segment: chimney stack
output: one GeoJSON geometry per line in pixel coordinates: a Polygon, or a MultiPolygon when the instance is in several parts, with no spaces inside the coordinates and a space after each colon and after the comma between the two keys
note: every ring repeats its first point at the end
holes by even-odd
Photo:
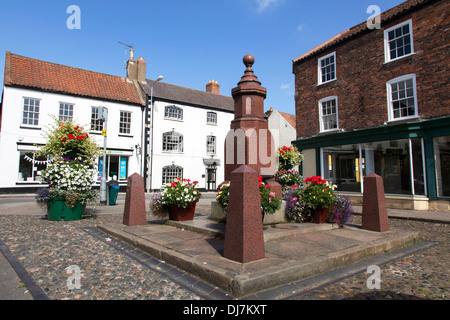
{"type": "Polygon", "coordinates": [[[144,57],[140,57],[137,61],[135,60],[134,59],[134,50],[130,48],[130,58],[127,63],[127,78],[132,81],[142,81],[142,82],[146,80],[146,63],[143,58],[144,57]]]}
{"type": "Polygon", "coordinates": [[[206,86],[206,92],[212,93],[215,94],[220,94],[220,85],[214,80],[212,80],[208,82],[206,86]]]}

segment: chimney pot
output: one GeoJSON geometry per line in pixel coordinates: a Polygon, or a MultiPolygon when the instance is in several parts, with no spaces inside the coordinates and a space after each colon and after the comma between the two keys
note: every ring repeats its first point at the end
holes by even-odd
{"type": "Polygon", "coordinates": [[[220,86],[217,81],[213,80],[211,80],[207,83],[206,88],[206,92],[217,94],[220,94],[220,86]]]}

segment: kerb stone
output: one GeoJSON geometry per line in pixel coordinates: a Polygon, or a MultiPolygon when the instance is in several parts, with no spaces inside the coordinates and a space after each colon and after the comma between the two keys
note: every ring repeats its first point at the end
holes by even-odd
{"type": "Polygon", "coordinates": [[[378,176],[374,172],[364,178],[363,206],[362,211],[362,229],[380,232],[390,231],[389,226],[385,195],[383,181],[382,177],[378,176]]]}

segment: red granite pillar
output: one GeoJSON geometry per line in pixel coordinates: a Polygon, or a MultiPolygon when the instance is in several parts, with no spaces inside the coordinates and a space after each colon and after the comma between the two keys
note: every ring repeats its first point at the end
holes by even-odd
{"type": "Polygon", "coordinates": [[[362,211],[362,228],[368,230],[379,232],[384,232],[389,231],[389,227],[386,203],[384,190],[383,179],[374,173],[372,173],[364,178],[363,206],[362,211]]]}
{"type": "Polygon", "coordinates": [[[144,225],[147,223],[146,216],[145,199],[144,182],[143,177],[136,173],[135,173],[128,178],[128,182],[125,203],[124,211],[123,224],[130,226],[140,225],[144,225]]]}
{"type": "Polygon", "coordinates": [[[224,248],[224,257],[238,262],[245,263],[261,259],[265,257],[262,217],[259,194],[258,179],[258,173],[247,165],[242,165],[231,173],[231,181],[226,226],[224,248]]]}
{"type": "Polygon", "coordinates": [[[232,89],[232,94],[235,105],[235,117],[230,126],[230,130],[227,136],[225,144],[225,180],[229,182],[231,172],[244,164],[256,170],[258,174],[265,176],[273,176],[276,170],[275,162],[276,152],[272,134],[268,129],[268,124],[264,114],[264,102],[267,92],[266,88],[262,87],[260,82],[252,70],[252,66],[255,60],[252,55],[247,55],[242,59],[246,69],[237,87],[232,89]]]}

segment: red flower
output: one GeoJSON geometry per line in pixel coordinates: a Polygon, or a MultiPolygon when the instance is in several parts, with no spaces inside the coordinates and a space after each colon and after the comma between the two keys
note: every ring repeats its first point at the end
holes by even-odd
{"type": "Polygon", "coordinates": [[[198,184],[198,181],[193,181],[194,186],[195,185],[198,184]]]}
{"type": "Polygon", "coordinates": [[[85,137],[88,138],[89,137],[87,133],[85,133],[85,137]]]}
{"type": "Polygon", "coordinates": [[[72,134],[68,134],[68,138],[71,140],[75,139],[75,138],[72,134]]]}
{"type": "Polygon", "coordinates": [[[171,185],[171,187],[173,187],[177,186],[177,183],[173,182],[171,185]]]}
{"type": "Polygon", "coordinates": [[[64,142],[66,141],[66,138],[62,138],[61,141],[64,142]]]}

